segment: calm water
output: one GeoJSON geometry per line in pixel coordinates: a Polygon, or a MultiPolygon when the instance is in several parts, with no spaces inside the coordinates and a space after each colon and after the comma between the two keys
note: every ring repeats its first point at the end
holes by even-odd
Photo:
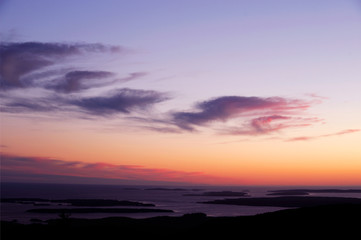
{"type": "MultiPolygon", "coordinates": [[[[137,201],[138,202],[155,204],[157,208],[174,210],[174,213],[158,213],[106,214],[101,213],[81,214],[71,214],[75,218],[99,218],[113,216],[123,216],[137,218],[141,218],[159,216],[180,216],[187,213],[203,212],[210,216],[230,216],[251,215],[283,209],[279,207],[261,207],[201,204],[197,202],[228,198],[231,197],[197,196],[183,196],[186,194],[201,194],[207,191],[247,191],[251,197],[265,197],[269,190],[294,189],[295,187],[254,187],[240,186],[236,187],[216,186],[188,186],[184,187],[180,186],[125,186],[103,185],[77,185],[55,184],[31,184],[9,183],[1,183],[1,198],[33,198],[56,199],[107,199],[137,201]],[[156,190],[153,188],[161,188],[156,190]]],[[[58,218],[58,214],[49,214],[27,213],[26,210],[37,208],[45,208],[40,206],[34,206],[31,204],[1,203],[1,220],[16,220],[23,223],[29,223],[31,219],[36,219],[45,220],[53,218],[58,218]]],[[[361,193],[312,193],[312,195],[321,196],[356,197],[361,198],[361,193]]],[[[333,187],[339,189],[361,189],[361,187],[333,187]]],[[[46,208],[54,207],[55,208],[60,207],[55,204],[52,206],[46,206],[46,208]]],[[[332,187],[314,187],[318,189],[332,187]]],[[[296,187],[298,188],[306,188],[310,189],[310,187],[296,187]]]]}

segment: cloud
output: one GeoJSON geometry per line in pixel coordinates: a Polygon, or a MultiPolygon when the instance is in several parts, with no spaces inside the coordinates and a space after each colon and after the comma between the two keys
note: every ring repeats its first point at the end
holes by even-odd
{"type": "Polygon", "coordinates": [[[105,86],[114,85],[118,83],[122,83],[128,81],[132,81],[148,74],[144,72],[135,72],[131,73],[127,76],[122,78],[115,78],[115,73],[107,71],[99,71],[79,70],[75,70],[66,73],[65,75],[45,84],[44,88],[56,91],[62,93],[73,93],[93,88],[97,88],[105,86]]]}
{"type": "Polygon", "coordinates": [[[37,114],[42,113],[47,113],[67,112],[67,113],[75,110],[72,106],[67,103],[69,99],[65,96],[54,93],[46,93],[34,91],[26,92],[20,91],[19,94],[14,94],[16,95],[0,92],[0,97],[2,97],[2,101],[0,105],[1,106],[0,111],[6,113],[18,114],[27,113],[33,113],[37,114]]]}
{"type": "Polygon", "coordinates": [[[169,98],[164,94],[156,91],[144,90],[138,90],[125,88],[114,91],[110,96],[92,97],[69,101],[69,104],[76,106],[82,109],[91,114],[107,115],[112,114],[118,113],[129,114],[133,110],[137,108],[140,109],[146,109],[152,105],[163,101],[169,98]]]}
{"type": "Polygon", "coordinates": [[[7,96],[3,98],[1,105],[1,112],[14,113],[14,114],[25,113],[36,112],[34,113],[45,112],[54,112],[58,111],[62,109],[65,110],[63,105],[64,99],[56,95],[51,96],[41,97],[30,97],[32,98],[7,96]]]}
{"type": "Polygon", "coordinates": [[[82,114],[107,116],[119,113],[128,114],[137,109],[148,109],[153,105],[169,98],[166,94],[155,91],[124,88],[120,88],[119,84],[137,79],[148,74],[141,71],[129,73],[121,78],[113,72],[102,70],[87,70],[83,65],[87,62],[95,61],[91,53],[115,53],[123,52],[127,49],[119,47],[100,44],[76,43],[53,43],[31,42],[22,42],[20,43],[0,43],[0,85],[2,90],[0,94],[2,98],[1,107],[2,112],[16,113],[45,112],[54,112],[78,113],[82,114]],[[102,88],[97,91],[84,91],[94,88],[99,88],[104,86],[113,87],[114,91],[106,91],[102,88]],[[74,60],[73,56],[81,57],[79,62],[74,60]],[[72,64],[66,68],[64,64],[72,64]]]}
{"type": "Polygon", "coordinates": [[[69,97],[62,95],[56,95],[52,94],[51,96],[28,98],[17,97],[7,98],[0,111],[13,113],[32,112],[67,112],[68,114],[72,112],[77,114],[81,113],[95,117],[105,117],[116,114],[129,114],[137,110],[147,110],[157,103],[167,100],[169,97],[167,94],[155,91],[147,90],[140,90],[124,88],[111,91],[108,92],[99,96],[87,97],[75,96],[69,98],[69,97]]]}
{"type": "Polygon", "coordinates": [[[130,73],[129,76],[125,77],[120,79],[120,81],[129,81],[137,79],[147,75],[147,73],[145,72],[132,72],[134,73],[130,73]]]}
{"type": "Polygon", "coordinates": [[[261,133],[265,133],[278,130],[286,127],[286,126],[282,124],[278,124],[277,126],[272,126],[271,123],[275,121],[284,120],[288,120],[291,118],[289,117],[277,115],[273,115],[271,116],[260,117],[258,118],[252,119],[251,124],[252,128],[256,130],[254,131],[261,133]]]}
{"type": "MultiPolygon", "coordinates": [[[[195,130],[195,126],[204,126],[211,123],[218,122],[226,122],[232,119],[253,117],[249,127],[253,128],[252,132],[258,131],[260,133],[264,133],[269,132],[273,129],[270,124],[271,122],[281,120],[292,119],[288,116],[283,116],[279,114],[295,114],[295,112],[304,110],[310,107],[310,103],[304,101],[293,99],[289,99],[278,97],[271,97],[267,98],[257,97],[233,96],[225,96],[198,103],[195,107],[193,111],[185,112],[174,112],[172,115],[172,122],[180,128],[184,130],[191,131],[195,130]],[[263,116],[266,114],[272,114],[269,116],[263,116]]],[[[250,130],[243,130],[244,134],[250,130]]]]}
{"type": "Polygon", "coordinates": [[[101,162],[93,163],[89,163],[77,161],[67,161],[56,159],[17,156],[13,155],[1,154],[2,163],[1,172],[3,182],[8,178],[13,180],[22,179],[22,175],[32,176],[33,179],[37,179],[37,176],[48,176],[49,179],[55,179],[50,176],[68,176],[70,180],[73,177],[87,178],[108,179],[138,180],[151,181],[194,182],[195,183],[216,182],[224,179],[212,176],[199,172],[191,172],[172,170],[168,169],[150,168],[134,165],[120,165],[101,162]]]}
{"type": "Polygon", "coordinates": [[[361,129],[348,129],[341,131],[331,134],[323,135],[324,137],[333,136],[348,134],[357,132],[361,131],[361,129]]]}
{"type": "Polygon", "coordinates": [[[316,138],[318,137],[313,137],[307,136],[309,137],[305,136],[300,136],[302,137],[296,137],[288,139],[287,141],[306,141],[311,140],[316,138]]]}
{"type": "Polygon", "coordinates": [[[239,127],[236,127],[228,128],[222,132],[226,134],[237,135],[258,135],[267,134],[278,131],[282,129],[290,127],[287,123],[287,121],[291,121],[293,119],[290,117],[278,115],[273,115],[269,116],[264,116],[251,119],[248,123],[243,126],[239,127]],[[279,122],[277,124],[273,123],[275,122],[279,122]]]}
{"type": "Polygon", "coordinates": [[[306,127],[320,121],[318,118],[308,118],[289,116],[271,115],[273,116],[264,116],[250,119],[250,120],[241,126],[231,127],[226,128],[221,131],[222,134],[237,135],[250,135],[254,136],[259,135],[271,134],[275,132],[278,132],[284,129],[291,128],[306,127]]]}
{"type": "Polygon", "coordinates": [[[83,117],[109,117],[117,114],[130,115],[139,117],[132,124],[143,124],[140,128],[166,133],[196,132],[202,127],[206,127],[223,134],[242,135],[255,135],[270,134],[286,128],[308,126],[316,122],[310,118],[303,118],[298,116],[321,99],[318,95],[312,94],[313,102],[280,97],[234,96],[221,96],[196,103],[189,111],[170,110],[154,117],[150,111],[151,107],[170,98],[168,94],[156,91],[139,89],[122,88],[119,84],[140,78],[148,74],[141,71],[131,72],[121,78],[114,73],[100,68],[90,70],[82,65],[87,62],[92,62],[94,58],[89,57],[91,53],[102,53],[125,52],[125,48],[100,44],[76,43],[59,43],[21,42],[19,43],[0,43],[0,80],[2,101],[0,105],[2,112],[17,113],[70,113],[70,116],[83,117]],[[81,61],[73,61],[73,56],[81,57],[81,61]],[[111,86],[114,90],[106,92],[111,86]],[[89,91],[94,88],[100,88],[95,91],[89,91]]]}
{"type": "Polygon", "coordinates": [[[105,71],[81,71],[77,70],[73,71],[67,73],[63,78],[55,80],[45,87],[49,89],[52,89],[58,92],[68,93],[82,91],[80,90],[85,90],[90,88],[103,86],[110,83],[103,81],[99,83],[99,79],[103,80],[114,76],[115,74],[111,72],[105,71]]]}
{"type": "Polygon", "coordinates": [[[359,132],[361,131],[361,129],[347,129],[335,133],[327,134],[315,136],[303,136],[291,138],[286,140],[286,141],[290,142],[299,141],[306,141],[313,140],[321,138],[337,136],[354,133],[359,132]]]}
{"type": "Polygon", "coordinates": [[[142,118],[144,117],[131,118],[136,122],[143,124],[143,129],[165,133],[173,133],[196,132],[206,128],[222,135],[246,135],[253,136],[270,134],[278,132],[288,128],[292,128],[307,127],[323,120],[316,117],[306,116],[302,116],[306,110],[314,104],[314,101],[307,101],[277,97],[256,97],[234,96],[224,96],[196,103],[191,111],[171,111],[166,115],[159,117],[142,118]]]}
{"type": "Polygon", "coordinates": [[[76,55],[81,55],[85,53],[100,52],[119,52],[122,48],[114,46],[108,46],[100,44],[70,43],[53,43],[31,42],[22,42],[18,43],[0,43],[0,85],[3,90],[15,88],[23,88],[31,86],[34,84],[31,80],[30,74],[40,70],[43,70],[47,67],[63,62],[68,57],[76,55]]]}

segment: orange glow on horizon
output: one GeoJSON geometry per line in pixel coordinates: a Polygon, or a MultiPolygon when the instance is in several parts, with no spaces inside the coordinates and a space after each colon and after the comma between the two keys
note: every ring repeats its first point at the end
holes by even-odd
{"type": "MultiPolygon", "coordinates": [[[[125,165],[140,166],[147,169],[163,169],[167,173],[172,171],[183,176],[178,178],[171,174],[168,179],[194,183],[225,185],[361,185],[361,151],[357,145],[358,134],[328,138],[312,141],[286,142],[279,140],[264,140],[236,141],[224,144],[219,141],[216,136],[183,134],[156,135],[149,133],[113,132],[100,132],[92,130],[85,131],[77,126],[63,126],[55,131],[55,125],[50,124],[46,127],[54,130],[48,132],[43,124],[42,131],[34,130],[34,126],[21,120],[15,124],[22,127],[3,129],[6,136],[2,144],[8,146],[1,151],[15,156],[47,158],[70,162],[97,163],[116,165],[125,165]],[[339,140],[343,138],[349,140],[344,143],[339,140]],[[190,173],[197,173],[194,177],[190,173]],[[189,179],[184,178],[188,174],[189,179]]],[[[165,174],[161,180],[166,181],[165,174]]]]}

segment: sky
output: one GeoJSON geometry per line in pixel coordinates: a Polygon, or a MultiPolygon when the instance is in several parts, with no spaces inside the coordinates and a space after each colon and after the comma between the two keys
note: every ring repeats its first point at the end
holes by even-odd
{"type": "Polygon", "coordinates": [[[361,1],[357,0],[225,0],[119,0],[106,0],[102,1],[76,0],[49,1],[45,0],[0,0],[0,122],[1,182],[102,183],[119,184],[187,184],[236,185],[361,185],[361,1]]]}

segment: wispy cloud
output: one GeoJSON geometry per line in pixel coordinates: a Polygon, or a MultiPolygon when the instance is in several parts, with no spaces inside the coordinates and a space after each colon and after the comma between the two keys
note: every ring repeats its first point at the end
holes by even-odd
{"type": "Polygon", "coordinates": [[[144,71],[131,72],[127,75],[119,77],[116,73],[104,70],[85,70],[81,63],[94,61],[94,56],[89,54],[95,53],[99,54],[120,53],[126,52],[125,48],[117,46],[111,46],[100,44],[74,43],[57,43],[26,42],[22,43],[0,43],[0,85],[2,90],[0,94],[3,100],[1,104],[1,111],[13,113],[46,112],[62,112],[83,114],[95,116],[107,116],[117,114],[130,114],[132,110],[148,109],[153,105],[169,98],[166,94],[155,91],[124,88],[120,88],[119,84],[138,79],[147,75],[144,71]],[[113,87],[113,91],[93,91],[83,94],[88,90],[105,86],[113,87]],[[70,69],[63,66],[70,61],[75,63],[70,69]],[[81,57],[84,61],[74,61],[73,56],[81,57]]]}
{"type": "Polygon", "coordinates": [[[64,110],[63,106],[64,98],[60,96],[56,95],[47,96],[31,97],[31,98],[16,96],[11,96],[5,95],[1,104],[1,111],[4,112],[17,114],[22,113],[31,113],[36,112],[34,113],[49,112],[58,112],[61,108],[64,110]]]}
{"type": "Polygon", "coordinates": [[[123,82],[134,80],[145,76],[149,73],[146,72],[133,72],[129,74],[129,76],[118,79],[123,82]]]}
{"type": "Polygon", "coordinates": [[[54,79],[54,80],[44,84],[44,88],[58,92],[63,93],[74,93],[93,88],[99,88],[99,87],[115,85],[119,83],[123,83],[129,81],[135,80],[142,77],[148,74],[144,72],[133,72],[125,77],[117,78],[115,73],[107,71],[101,71],[79,70],[73,70],[75,71],[70,71],[59,77],[54,79]]]}
{"type": "Polygon", "coordinates": [[[159,92],[146,90],[120,89],[115,91],[109,96],[92,97],[69,101],[69,104],[76,106],[92,114],[105,115],[120,113],[129,114],[131,110],[135,108],[142,109],[146,109],[152,105],[156,103],[161,102],[169,98],[164,94],[159,92]]]}
{"type": "Polygon", "coordinates": [[[97,86],[104,86],[109,82],[99,81],[100,80],[104,80],[111,77],[114,77],[114,73],[106,71],[83,71],[77,70],[75,71],[71,71],[65,74],[65,76],[60,79],[57,79],[49,83],[45,87],[48,89],[52,89],[58,92],[68,93],[75,92],[88,89],[97,86]]]}
{"type": "Polygon", "coordinates": [[[286,141],[290,142],[299,141],[305,141],[314,140],[316,139],[330,137],[337,136],[354,133],[359,132],[361,131],[361,129],[347,129],[337,132],[328,134],[313,136],[301,136],[288,139],[286,141]]]}
{"type": "Polygon", "coordinates": [[[9,97],[5,99],[1,111],[13,113],[20,113],[35,112],[39,113],[43,112],[58,113],[65,112],[76,115],[82,114],[89,115],[93,117],[108,117],[117,114],[130,114],[136,110],[148,110],[157,103],[167,100],[170,97],[165,93],[148,90],[140,90],[124,88],[106,92],[99,96],[88,97],[78,96],[73,96],[69,97],[62,95],[58,95],[54,94],[49,96],[38,97],[34,97],[30,99],[22,97],[9,97]]]}
{"type": "Polygon", "coordinates": [[[102,53],[107,52],[120,52],[123,48],[116,46],[108,46],[100,44],[70,43],[54,43],[32,42],[22,42],[18,43],[0,43],[0,84],[2,90],[17,88],[24,88],[36,85],[31,75],[32,74],[38,71],[43,71],[48,67],[63,63],[68,57],[90,53],[98,52],[102,53]]]}
{"type": "Polygon", "coordinates": [[[200,126],[210,126],[216,123],[223,123],[224,126],[220,132],[224,134],[241,135],[251,135],[268,134],[285,128],[307,126],[315,122],[309,118],[304,118],[297,116],[302,112],[310,107],[312,103],[296,99],[288,99],[280,97],[272,97],[264,98],[260,97],[232,96],[224,96],[201,102],[196,104],[193,110],[185,112],[172,112],[172,123],[185,131],[195,131],[200,126]],[[232,120],[240,122],[236,125],[229,125],[226,123],[232,120]]]}
{"type": "Polygon", "coordinates": [[[70,61],[72,56],[81,56],[92,62],[87,56],[92,53],[108,54],[113,53],[121,53],[127,50],[123,47],[98,44],[76,43],[55,43],[25,42],[23,43],[0,43],[0,59],[2,63],[0,69],[1,94],[2,100],[1,111],[12,113],[27,113],[31,112],[44,113],[69,113],[74,115],[89,118],[118,116],[118,114],[134,117],[141,127],[148,130],[166,133],[197,132],[202,128],[208,128],[218,133],[236,135],[258,135],[271,134],[292,127],[303,127],[311,125],[317,122],[317,118],[300,116],[314,104],[323,100],[317,95],[311,94],[312,101],[280,97],[240,96],[221,96],[198,102],[187,111],[180,111],[176,109],[171,109],[162,113],[153,114],[150,110],[154,106],[171,98],[169,94],[152,90],[121,88],[122,83],[144,77],[148,73],[141,71],[131,72],[125,76],[119,77],[116,73],[102,69],[89,70],[78,62],[70,68],[64,68],[63,63],[70,61]],[[106,90],[112,87],[112,91],[106,90]],[[107,86],[107,88],[98,89],[107,86]]]}
{"type": "MultiPolygon", "coordinates": [[[[215,177],[199,172],[190,172],[156,168],[151,168],[135,165],[118,165],[101,162],[95,163],[89,163],[77,161],[67,161],[56,159],[29,157],[25,157],[3,154],[1,156],[2,161],[1,170],[2,175],[12,179],[20,178],[24,174],[30,175],[34,178],[41,175],[54,176],[63,176],[88,178],[111,179],[133,180],[152,181],[165,181],[191,183],[199,183],[212,182],[216,183],[221,180],[226,180],[221,178],[215,177]]],[[[5,181],[8,179],[3,179],[1,180],[5,181]]]]}
{"type": "Polygon", "coordinates": [[[221,132],[225,134],[236,135],[253,135],[251,136],[270,134],[289,128],[294,128],[305,127],[310,126],[316,123],[322,121],[316,117],[312,118],[293,116],[287,116],[273,115],[271,116],[265,116],[251,119],[247,122],[241,126],[231,127],[225,129],[221,132]]]}

